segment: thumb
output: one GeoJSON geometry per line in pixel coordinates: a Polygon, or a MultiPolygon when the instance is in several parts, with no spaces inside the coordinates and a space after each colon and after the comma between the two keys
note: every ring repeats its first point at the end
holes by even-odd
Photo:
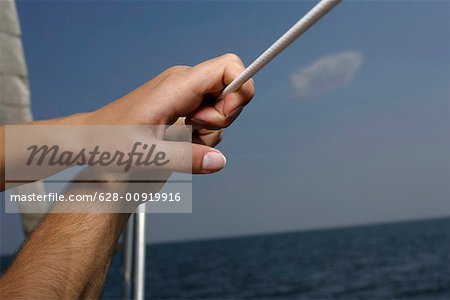
{"type": "Polygon", "coordinates": [[[167,154],[167,162],[163,168],[178,172],[198,174],[208,174],[217,172],[224,168],[226,164],[226,158],[219,150],[205,145],[195,144],[187,142],[171,142],[165,141],[159,144],[159,149],[163,151],[167,154]]]}
{"type": "Polygon", "coordinates": [[[226,166],[226,157],[218,150],[214,148],[204,145],[192,144],[192,173],[197,174],[206,174],[218,172],[226,166]]]}

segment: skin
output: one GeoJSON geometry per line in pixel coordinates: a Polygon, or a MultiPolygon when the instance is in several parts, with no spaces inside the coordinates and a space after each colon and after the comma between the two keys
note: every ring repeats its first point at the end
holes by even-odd
{"type": "MultiPolygon", "coordinates": [[[[213,168],[204,168],[203,159],[208,152],[220,153],[214,146],[221,141],[222,130],[232,124],[244,107],[252,99],[254,92],[253,81],[248,81],[238,90],[228,95],[223,99],[216,98],[224,88],[245,69],[242,61],[235,54],[227,54],[204,62],[193,67],[181,66],[172,67],[125,96],[93,112],[83,113],[57,119],[26,123],[32,125],[166,125],[186,123],[193,126],[194,132],[192,147],[192,174],[207,174],[217,172],[225,166],[225,160],[217,161],[213,168]]],[[[68,299],[81,298],[86,299],[99,297],[117,240],[128,220],[129,214],[96,213],[76,214],[60,214],[54,213],[48,215],[22,246],[12,264],[0,278],[0,295],[2,299],[46,299],[61,298],[68,299]]],[[[0,127],[0,187],[2,191],[5,187],[4,128],[0,127]]],[[[96,192],[81,184],[73,183],[68,190],[72,193],[88,194],[96,192]]],[[[95,188],[105,191],[114,192],[124,188],[111,182],[105,182],[95,188]]]]}

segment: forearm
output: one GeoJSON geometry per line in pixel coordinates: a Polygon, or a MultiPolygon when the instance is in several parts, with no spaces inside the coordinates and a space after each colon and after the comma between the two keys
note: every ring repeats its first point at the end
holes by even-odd
{"type": "MultiPolygon", "coordinates": [[[[81,113],[55,119],[36,121],[24,123],[14,124],[17,125],[75,125],[87,125],[92,123],[91,113],[81,113]]],[[[6,164],[5,159],[5,151],[6,143],[5,126],[0,126],[0,191],[5,190],[5,168],[6,164]]],[[[26,157],[14,157],[14,159],[18,164],[26,160],[26,157]]],[[[51,138],[49,135],[47,143],[51,143],[51,138]]]]}
{"type": "Polygon", "coordinates": [[[92,282],[96,282],[98,286],[92,288],[99,294],[116,243],[119,235],[128,220],[129,214],[88,214],[49,214],[26,242],[10,267],[0,280],[1,298],[6,299],[16,298],[33,299],[71,299],[80,298],[87,287],[90,287],[92,282]]]}

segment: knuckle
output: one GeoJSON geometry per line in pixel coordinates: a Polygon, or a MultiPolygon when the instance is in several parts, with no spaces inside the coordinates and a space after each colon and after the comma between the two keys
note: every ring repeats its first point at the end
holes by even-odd
{"type": "Polygon", "coordinates": [[[242,64],[242,60],[241,59],[237,54],[233,53],[228,53],[223,56],[229,61],[237,63],[240,65],[242,64]]]}
{"type": "Polygon", "coordinates": [[[247,82],[249,83],[244,84],[240,90],[238,92],[243,99],[246,104],[251,101],[254,96],[255,91],[254,84],[251,82],[247,82]]]}
{"type": "Polygon", "coordinates": [[[253,99],[254,95],[253,93],[246,95],[245,100],[245,104],[247,104],[253,99]]]}
{"type": "Polygon", "coordinates": [[[222,128],[226,128],[230,126],[232,122],[233,121],[229,118],[224,118],[220,121],[220,125],[222,128]]]}
{"type": "Polygon", "coordinates": [[[173,66],[166,70],[166,71],[168,74],[172,74],[186,69],[190,67],[183,65],[176,65],[174,66],[173,66]]]}
{"type": "Polygon", "coordinates": [[[248,93],[247,97],[250,102],[251,98],[252,100],[255,94],[255,90],[253,86],[251,86],[248,93]]]}
{"type": "Polygon", "coordinates": [[[246,95],[250,97],[254,97],[253,96],[255,92],[255,88],[253,79],[251,79],[246,87],[246,95]]]}

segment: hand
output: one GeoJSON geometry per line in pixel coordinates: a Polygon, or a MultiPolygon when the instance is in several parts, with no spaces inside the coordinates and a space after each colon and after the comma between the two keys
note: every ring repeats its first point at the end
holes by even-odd
{"type": "Polygon", "coordinates": [[[192,141],[201,143],[192,145],[192,173],[210,173],[218,171],[224,167],[226,161],[223,155],[217,150],[206,145],[213,145],[221,138],[217,133],[210,130],[220,130],[227,127],[237,118],[244,106],[250,102],[254,93],[254,85],[252,79],[245,83],[241,88],[222,99],[217,99],[224,87],[240,74],[245,69],[242,61],[235,54],[228,54],[206,61],[193,67],[183,66],[172,67],[127,95],[108,105],[90,114],[88,123],[95,124],[171,125],[178,121],[182,117],[186,117],[186,124],[191,124],[197,131],[192,141]],[[214,136],[216,140],[210,138],[208,143],[203,142],[205,135],[214,136]]]}
{"type": "Polygon", "coordinates": [[[228,54],[206,61],[193,67],[183,66],[177,66],[170,68],[132,92],[116,101],[102,108],[96,112],[96,123],[107,124],[159,125],[171,125],[180,117],[189,117],[189,123],[208,129],[219,129],[229,126],[245,105],[252,99],[254,92],[253,82],[250,80],[238,90],[219,100],[216,98],[224,88],[228,84],[244,70],[244,66],[239,57],[233,54],[228,54]]]}

